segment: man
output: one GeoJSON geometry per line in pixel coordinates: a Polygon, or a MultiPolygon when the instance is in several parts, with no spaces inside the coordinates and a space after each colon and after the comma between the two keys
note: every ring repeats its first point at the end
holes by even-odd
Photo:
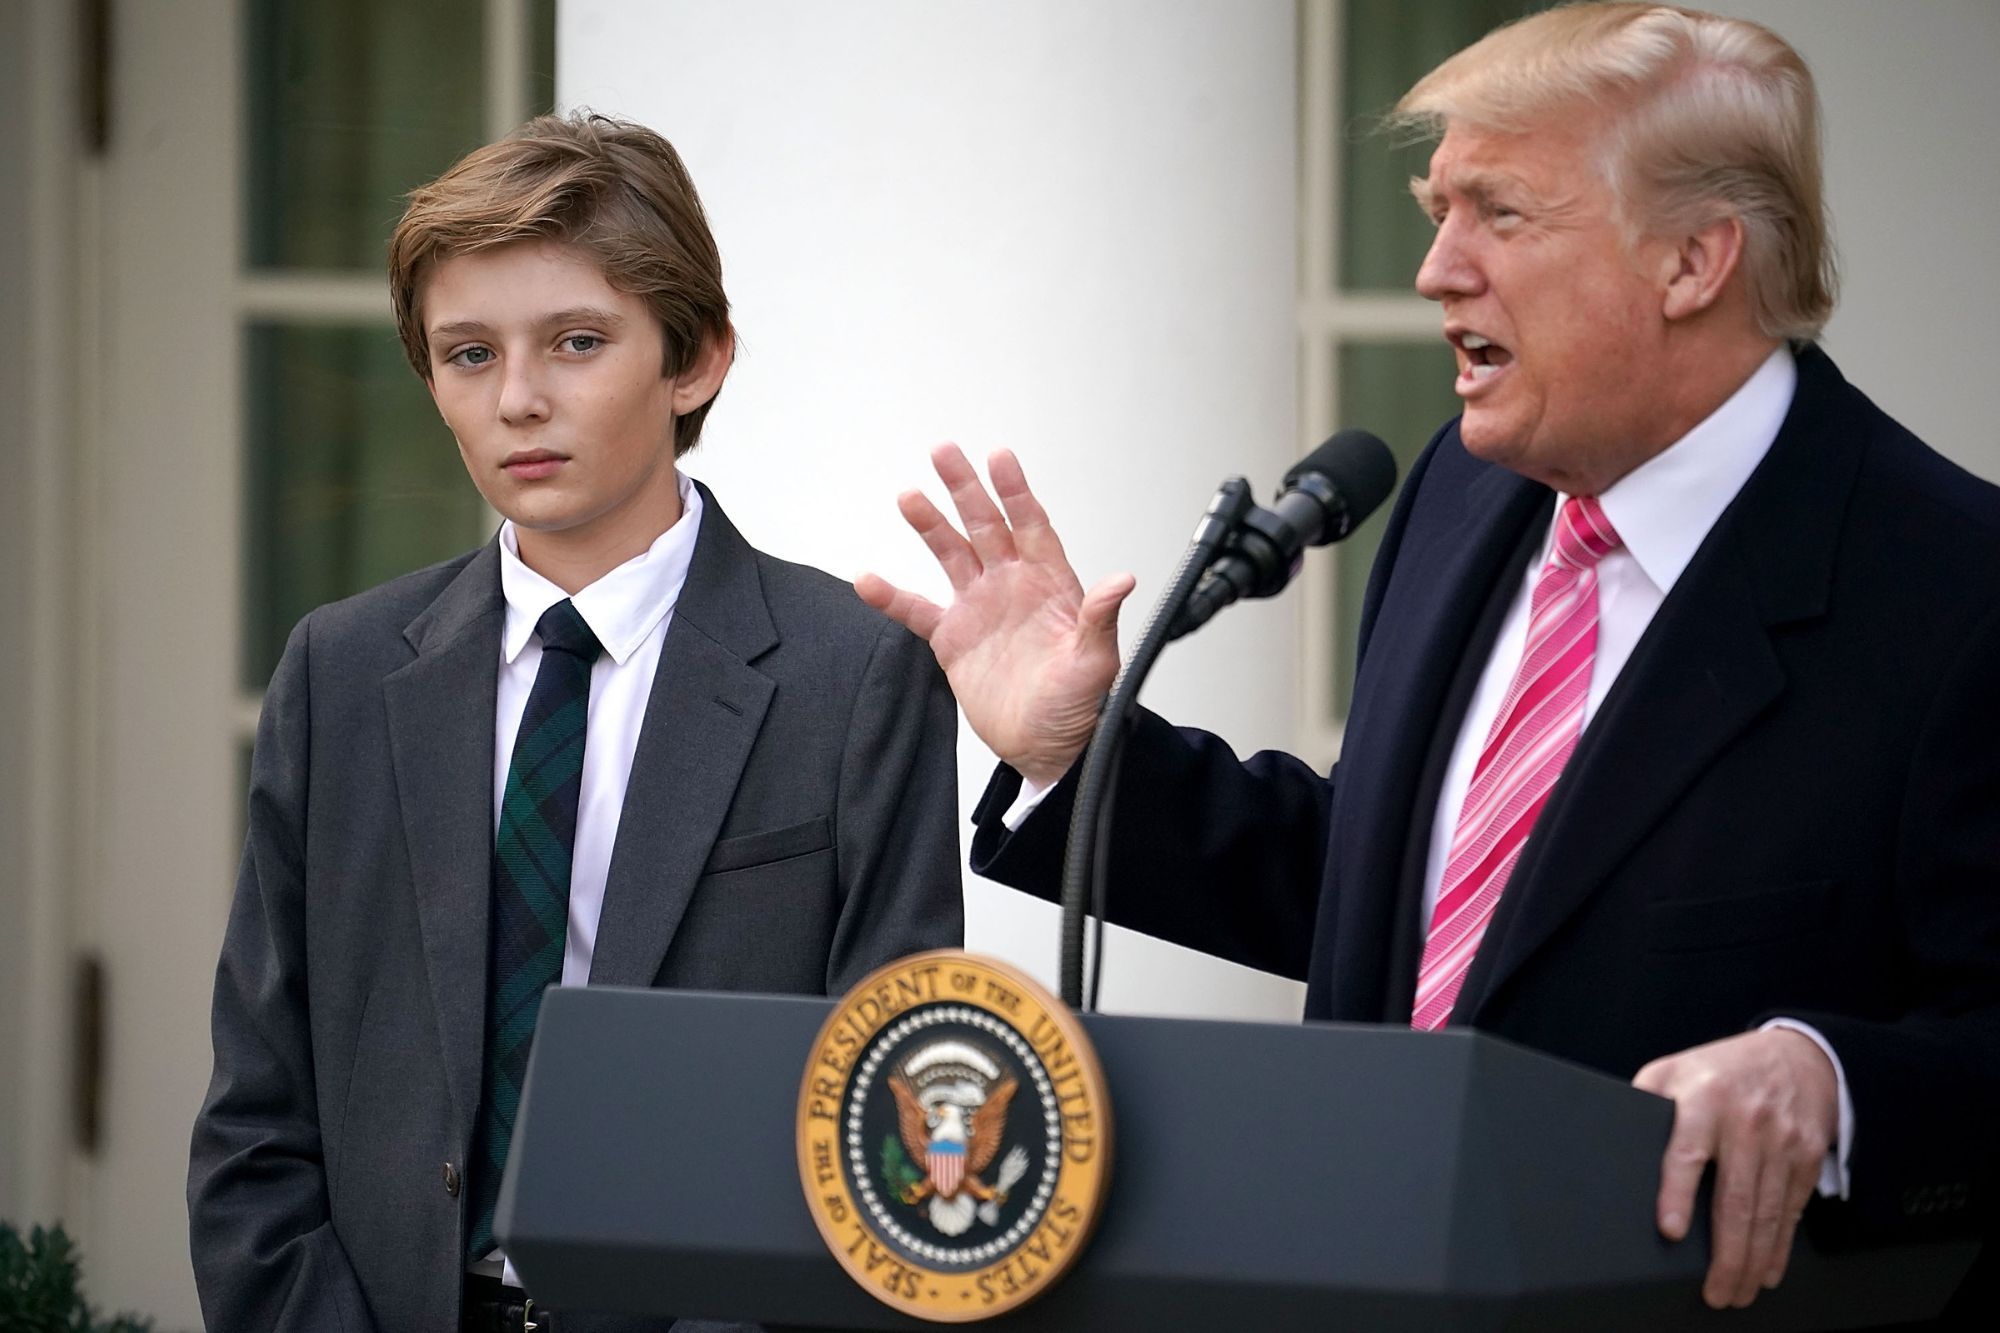
{"type": "MultiPolygon", "coordinates": [[[[401,336],[485,499],[507,520],[484,548],[312,613],[295,630],[268,692],[253,764],[247,848],[215,985],[215,1074],[195,1128],[189,1194],[195,1268],[207,1323],[216,1330],[424,1330],[529,1327],[528,1299],[496,1244],[494,1208],[542,987],[556,982],[835,994],[892,957],[960,941],[952,698],[925,646],[822,572],[772,559],[748,546],[709,491],[677,470],[729,368],[734,343],[716,247],[680,159],[656,133],[602,117],[542,117],[415,192],[391,243],[390,278],[401,336]]],[[[659,1322],[538,1315],[543,1330],[660,1328],[659,1322]]]]}
{"type": "MultiPolygon", "coordinates": [[[[1669,1239],[1685,1236],[1703,1170],[1717,1168],[1707,1302],[1740,1307],[1781,1278],[1802,1211],[1860,1236],[1920,1236],[1982,1213],[2000,1107],[2000,491],[1950,466],[1870,404],[1812,343],[1833,306],[1811,78],[1796,52],[1759,26],[1666,7],[1613,3],[1552,10],[1499,30],[1431,72],[1399,104],[1398,117],[1441,136],[1415,196],[1438,228],[1416,286],[1441,306],[1465,407],[1410,469],[1363,605],[1354,702],[1334,775],[1267,752],[1242,763],[1219,739],[1142,717],[1124,762],[1109,910],[1123,924],[1308,981],[1306,1017],[1481,1028],[1625,1077],[1676,1102],[1655,1220],[1669,1239]]],[[[998,509],[956,449],[934,456],[967,530],[962,539],[920,494],[900,502],[954,585],[948,610],[864,575],[861,595],[929,639],[974,727],[1004,763],[980,807],[974,869],[1047,894],[1056,883],[1075,763],[1116,666],[1115,612],[1133,582],[1122,574],[1083,591],[1011,454],[991,461],[998,509]]]]}

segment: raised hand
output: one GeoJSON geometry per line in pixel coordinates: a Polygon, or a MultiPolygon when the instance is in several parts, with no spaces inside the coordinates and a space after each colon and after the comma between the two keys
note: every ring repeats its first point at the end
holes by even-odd
{"type": "Polygon", "coordinates": [[[1039,786],[1053,785],[1088,743],[1100,705],[1118,669],[1117,610],[1136,582],[1129,574],[1112,575],[1085,592],[1012,452],[1001,450],[988,459],[997,506],[958,447],[947,443],[934,449],[931,457],[965,528],[962,536],[921,491],[907,491],[897,498],[901,513],[938,560],[954,591],[950,607],[943,607],[867,573],[854,582],[859,597],[928,641],[974,731],[994,753],[1039,786]]]}

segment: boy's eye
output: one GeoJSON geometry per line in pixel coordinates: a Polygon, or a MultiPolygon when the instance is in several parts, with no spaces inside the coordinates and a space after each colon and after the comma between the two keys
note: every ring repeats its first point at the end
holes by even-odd
{"type": "Polygon", "coordinates": [[[566,350],[577,353],[587,353],[593,350],[602,343],[602,339],[595,335],[575,334],[566,336],[562,341],[566,350]]]}
{"type": "Polygon", "coordinates": [[[470,367],[482,365],[492,359],[493,353],[491,349],[481,346],[470,346],[459,350],[447,358],[447,361],[470,367]]]}

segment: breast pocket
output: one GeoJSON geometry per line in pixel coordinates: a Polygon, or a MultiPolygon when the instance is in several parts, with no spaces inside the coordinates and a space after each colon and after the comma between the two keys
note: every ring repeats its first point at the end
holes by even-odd
{"type": "Polygon", "coordinates": [[[761,866],[826,850],[832,846],[830,819],[819,816],[793,825],[721,839],[714,844],[702,873],[710,875],[761,866]]]}
{"type": "Polygon", "coordinates": [[[716,841],[677,932],[670,960],[673,984],[692,987],[813,994],[824,991],[827,959],[839,915],[836,856],[829,818],[822,816],[784,827],[734,836],[716,841]]]}
{"type": "Polygon", "coordinates": [[[1806,936],[1824,930],[1830,923],[1834,902],[1835,880],[1816,880],[1689,899],[1655,901],[1648,908],[1648,946],[1654,952],[1687,953],[1763,944],[1806,936]]]}

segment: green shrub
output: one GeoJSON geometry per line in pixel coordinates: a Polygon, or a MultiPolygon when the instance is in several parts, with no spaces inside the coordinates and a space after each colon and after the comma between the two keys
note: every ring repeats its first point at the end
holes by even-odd
{"type": "Polygon", "coordinates": [[[60,1227],[50,1230],[35,1226],[24,1244],[19,1232],[10,1224],[0,1223],[0,1329],[8,1333],[150,1333],[152,1322],[123,1315],[101,1323],[87,1307],[79,1286],[79,1262],[74,1244],[60,1227]]]}

